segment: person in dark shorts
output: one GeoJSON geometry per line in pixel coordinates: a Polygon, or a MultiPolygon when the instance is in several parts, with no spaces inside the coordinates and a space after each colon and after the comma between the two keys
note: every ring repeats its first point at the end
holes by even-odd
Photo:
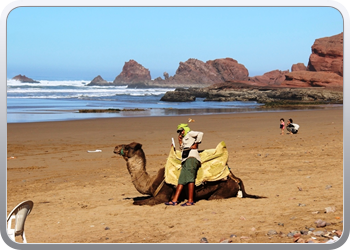
{"type": "Polygon", "coordinates": [[[177,128],[178,138],[179,144],[182,151],[182,166],[175,194],[172,200],[164,204],[169,205],[178,205],[179,201],[178,200],[184,185],[188,185],[188,201],[180,206],[189,206],[194,205],[194,195],[195,181],[197,174],[198,169],[201,165],[201,161],[200,156],[198,152],[198,146],[201,142],[203,137],[203,132],[191,131],[187,124],[179,124],[177,128]]]}

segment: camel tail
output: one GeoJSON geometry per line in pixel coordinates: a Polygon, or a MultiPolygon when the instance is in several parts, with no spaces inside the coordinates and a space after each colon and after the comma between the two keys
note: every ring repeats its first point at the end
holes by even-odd
{"type": "Polygon", "coordinates": [[[239,185],[242,191],[243,195],[242,199],[243,198],[250,198],[257,199],[268,198],[264,196],[253,195],[246,193],[243,182],[241,180],[239,184],[239,185]]]}
{"type": "Polygon", "coordinates": [[[242,194],[242,198],[250,198],[257,199],[268,198],[264,196],[253,195],[246,193],[244,185],[242,180],[234,175],[230,170],[231,178],[237,182],[240,187],[240,191],[241,189],[243,196],[242,194]]]}

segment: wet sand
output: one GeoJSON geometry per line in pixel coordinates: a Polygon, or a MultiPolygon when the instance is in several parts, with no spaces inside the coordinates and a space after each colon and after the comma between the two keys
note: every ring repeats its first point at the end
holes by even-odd
{"type": "MultiPolygon", "coordinates": [[[[180,123],[187,123],[188,116],[133,118],[114,118],[56,122],[28,123],[15,123],[7,125],[7,214],[21,201],[33,200],[34,207],[25,224],[27,241],[31,243],[199,243],[204,236],[211,243],[217,243],[224,239],[237,243],[292,243],[294,239],[287,236],[289,232],[311,228],[324,231],[343,230],[343,108],[319,110],[191,116],[196,122],[188,124],[192,130],[203,131],[204,135],[200,149],[213,148],[221,141],[225,141],[229,152],[229,165],[235,175],[243,180],[247,193],[268,197],[260,200],[235,198],[211,201],[201,200],[191,207],[157,205],[153,206],[136,206],[132,204],[133,198],[142,197],[133,186],[124,161],[120,156],[113,154],[114,147],[119,144],[138,142],[142,144],[147,160],[147,172],[152,175],[165,164],[170,148],[172,137],[176,138],[176,126],[180,123]],[[301,127],[298,135],[280,135],[279,120],[282,116],[286,120],[291,117],[301,127]],[[319,219],[329,222],[325,228],[317,228],[314,222],[319,219]],[[335,207],[335,212],[325,213],[326,207],[335,207]],[[267,234],[271,230],[275,230],[277,234],[267,234]],[[99,149],[103,152],[87,153],[99,149]]],[[[325,241],[325,237],[315,237],[321,241],[325,241]]],[[[307,239],[311,236],[301,236],[307,239]]]]}

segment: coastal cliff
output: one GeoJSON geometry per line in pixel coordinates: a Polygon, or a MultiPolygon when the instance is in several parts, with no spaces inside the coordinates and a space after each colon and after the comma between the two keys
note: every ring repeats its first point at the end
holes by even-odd
{"type": "Polygon", "coordinates": [[[315,101],[325,103],[342,103],[343,77],[343,33],[334,36],[317,39],[311,47],[311,53],[307,67],[302,63],[296,63],[291,66],[291,72],[288,70],[274,70],[266,73],[260,76],[249,77],[248,69],[242,64],[231,58],[226,58],[211,60],[204,62],[197,59],[191,58],[184,62],[180,62],[177,70],[174,76],[169,76],[168,72],[164,72],[164,79],[159,77],[151,81],[150,71],[134,60],[126,62],[121,73],[115,79],[112,83],[108,83],[99,76],[87,85],[126,85],[133,88],[137,87],[141,88],[146,87],[169,87],[178,88],[174,91],[169,91],[162,97],[161,101],[194,101],[199,97],[203,98],[207,101],[253,100],[259,102],[269,102],[285,100],[308,102],[315,101]]]}
{"type": "Polygon", "coordinates": [[[173,102],[184,101],[193,101],[197,98],[204,97],[204,101],[256,101],[260,103],[296,103],[300,104],[305,103],[343,103],[343,33],[334,36],[320,39],[317,39],[312,47],[312,53],[307,67],[301,63],[292,64],[292,72],[276,70],[268,72],[261,76],[251,77],[244,81],[236,81],[238,80],[220,82],[204,88],[188,88],[190,89],[179,88],[174,91],[169,91],[160,99],[163,101],[173,102]]]}

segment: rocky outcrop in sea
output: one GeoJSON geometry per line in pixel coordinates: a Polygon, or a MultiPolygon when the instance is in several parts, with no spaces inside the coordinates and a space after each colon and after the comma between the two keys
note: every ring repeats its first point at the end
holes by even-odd
{"type": "Polygon", "coordinates": [[[102,86],[106,86],[113,85],[112,83],[105,80],[99,75],[93,79],[88,85],[92,86],[95,85],[102,86]]]}
{"type": "Polygon", "coordinates": [[[16,80],[21,82],[24,83],[39,83],[39,81],[36,81],[32,79],[27,77],[24,75],[19,74],[19,75],[16,76],[11,79],[16,80]]]}
{"type": "Polygon", "coordinates": [[[134,60],[129,60],[131,61],[126,62],[121,73],[117,76],[113,82],[113,84],[118,85],[129,85],[129,87],[140,87],[147,86],[151,82],[151,78],[150,71],[134,60]]]}
{"type": "Polygon", "coordinates": [[[166,72],[164,72],[164,79],[159,77],[151,81],[150,71],[134,60],[126,62],[121,73],[116,77],[112,84],[95,80],[91,81],[88,85],[114,85],[116,86],[127,85],[132,88],[139,87],[139,88],[146,87],[202,87],[209,86],[215,83],[233,80],[248,81],[249,72],[244,65],[240,64],[235,60],[231,58],[220,59],[210,60],[206,62],[203,62],[197,59],[189,59],[185,62],[180,62],[175,75],[171,76],[166,72]]]}

